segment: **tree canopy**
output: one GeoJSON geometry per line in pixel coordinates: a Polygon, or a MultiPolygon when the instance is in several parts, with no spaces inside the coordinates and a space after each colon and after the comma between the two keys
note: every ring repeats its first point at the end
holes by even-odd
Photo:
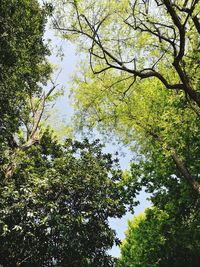
{"type": "Polygon", "coordinates": [[[114,243],[119,243],[114,231],[109,227],[108,218],[119,218],[126,213],[126,202],[123,196],[123,188],[120,183],[122,172],[115,166],[110,154],[102,154],[101,146],[97,140],[90,144],[88,140],[81,142],[68,140],[61,146],[48,130],[43,135],[39,144],[20,154],[22,163],[14,173],[12,179],[1,185],[0,200],[1,219],[0,224],[0,263],[4,266],[55,266],[113,266],[113,260],[107,253],[108,249],[112,247],[114,243]]]}
{"type": "Polygon", "coordinates": [[[129,221],[125,239],[122,244],[121,249],[121,255],[118,264],[122,267],[135,267],[139,266],[154,267],[158,266],[167,267],[167,266],[178,267],[184,266],[186,267],[199,265],[199,254],[200,256],[199,237],[200,233],[197,226],[198,224],[199,217],[194,214],[184,222],[171,216],[165,211],[160,210],[156,208],[150,208],[145,211],[145,214],[141,214],[135,217],[133,220],[129,221]]]}
{"type": "Polygon", "coordinates": [[[200,134],[199,47],[199,9],[200,5],[198,0],[144,0],[125,1],[52,0],[42,5],[36,0],[4,1],[0,2],[0,19],[1,23],[0,36],[0,140],[1,144],[0,155],[0,263],[3,267],[24,266],[69,266],[73,267],[134,266],[198,266],[200,250],[199,211],[200,179],[199,172],[200,134]],[[57,84],[51,78],[53,69],[47,58],[50,53],[48,45],[44,40],[44,32],[49,14],[55,28],[60,31],[62,37],[75,43],[86,56],[72,81],[72,96],[75,113],[74,123],[77,130],[96,129],[108,137],[115,135],[134,152],[129,172],[119,169],[118,160],[103,152],[101,142],[86,139],[77,141],[66,138],[65,143],[58,139],[46,122],[48,109],[58,95],[55,91],[57,84]],[[138,203],[136,197],[144,188],[149,194],[152,207],[129,223],[126,238],[121,247],[121,257],[118,261],[109,255],[108,251],[114,244],[119,245],[120,241],[109,224],[109,218],[120,218],[138,203]]]}
{"type": "Polygon", "coordinates": [[[54,22],[55,27],[63,33],[63,37],[73,41],[78,41],[82,50],[89,49],[89,68],[83,67],[81,72],[74,80],[72,92],[79,119],[81,110],[82,114],[79,124],[88,126],[102,125],[103,131],[111,125],[125,141],[130,143],[136,140],[143,151],[148,151],[145,155],[146,159],[150,153],[151,144],[155,141],[157,148],[161,147],[164,154],[170,155],[177,168],[180,177],[189,183],[191,188],[199,194],[199,180],[192,166],[186,158],[189,154],[191,158],[199,146],[194,139],[198,140],[199,129],[198,125],[199,117],[198,91],[199,87],[198,68],[199,64],[198,49],[198,9],[199,3],[195,1],[181,1],[177,3],[173,1],[105,1],[96,2],[78,1],[60,1],[59,14],[63,11],[63,16],[59,16],[54,22]],[[195,144],[196,148],[188,151],[188,142],[195,144]],[[71,19],[65,16],[65,14],[71,14],[71,19]],[[191,131],[184,129],[184,127],[191,127],[191,131]],[[183,133],[187,131],[188,135],[183,133]]]}
{"type": "Polygon", "coordinates": [[[158,79],[167,89],[183,90],[187,96],[199,106],[198,77],[198,70],[199,62],[198,58],[199,16],[199,1],[180,1],[166,0],[160,1],[154,0],[142,1],[144,0],[128,1],[84,1],[64,1],[60,0],[59,13],[64,12],[54,23],[56,28],[62,31],[65,38],[78,38],[85,49],[89,49],[90,55],[90,65],[93,72],[97,74],[110,69],[113,69],[127,73],[131,78],[132,82],[138,77],[144,79],[154,77],[158,79]],[[69,14],[71,18],[62,15],[69,14]],[[168,73],[164,72],[167,67],[168,73]],[[173,80],[170,74],[173,73],[173,80]]]}

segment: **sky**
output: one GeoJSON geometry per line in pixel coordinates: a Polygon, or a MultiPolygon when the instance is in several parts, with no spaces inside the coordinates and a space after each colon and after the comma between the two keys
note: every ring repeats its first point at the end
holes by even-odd
{"type": "MultiPolygon", "coordinates": [[[[64,126],[66,123],[70,123],[70,119],[73,114],[73,109],[70,103],[72,101],[68,98],[70,91],[70,83],[72,75],[76,72],[77,68],[81,61],[81,57],[76,51],[76,47],[68,42],[62,39],[57,35],[55,31],[48,26],[46,30],[45,39],[51,39],[51,50],[52,54],[49,59],[52,64],[56,66],[57,70],[56,73],[60,72],[56,83],[64,87],[64,95],[59,98],[56,102],[54,110],[53,119],[55,128],[57,127],[54,122],[60,123],[64,126]],[[64,55],[61,61],[61,57],[56,57],[56,51],[55,47],[62,47],[64,55]]],[[[112,228],[117,232],[117,237],[123,240],[125,236],[124,233],[127,228],[128,220],[133,218],[133,214],[127,213],[123,218],[119,219],[110,219],[110,224],[112,228]]],[[[122,169],[129,169],[129,163],[133,158],[133,154],[125,147],[121,145],[120,147],[121,155],[124,154],[120,158],[120,164],[122,169]]],[[[134,215],[136,215],[144,211],[150,204],[146,199],[148,196],[144,191],[139,195],[138,200],[140,201],[140,205],[136,207],[134,215]]],[[[119,145],[107,144],[106,143],[105,152],[115,153],[114,152],[119,150],[119,145]]],[[[119,247],[114,246],[109,253],[114,256],[118,257],[120,253],[119,247]]]]}

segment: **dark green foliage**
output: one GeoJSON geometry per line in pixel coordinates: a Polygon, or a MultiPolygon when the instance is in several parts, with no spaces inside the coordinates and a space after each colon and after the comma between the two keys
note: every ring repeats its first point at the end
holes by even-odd
{"type": "Polygon", "coordinates": [[[108,218],[115,217],[120,218],[125,212],[125,202],[120,193],[119,183],[122,172],[116,168],[110,154],[103,154],[98,141],[90,143],[86,140],[82,142],[73,142],[69,140],[62,146],[58,144],[56,140],[52,139],[51,134],[47,131],[43,136],[40,145],[32,147],[28,152],[20,155],[23,159],[22,163],[16,171],[11,181],[1,186],[0,207],[1,212],[0,255],[0,263],[5,267],[18,266],[19,262],[24,262],[19,266],[53,266],[53,261],[58,266],[99,266],[113,266],[113,261],[106,251],[119,241],[115,236],[115,232],[109,227],[108,218]]]}
{"type": "Polygon", "coordinates": [[[51,67],[46,61],[45,57],[50,54],[44,42],[43,36],[45,28],[47,13],[44,8],[40,7],[38,1],[34,0],[1,0],[0,3],[0,81],[0,141],[9,143],[10,137],[18,128],[20,124],[22,124],[21,118],[27,99],[27,95],[30,96],[41,92],[41,85],[45,83],[51,71],[51,67]]]}

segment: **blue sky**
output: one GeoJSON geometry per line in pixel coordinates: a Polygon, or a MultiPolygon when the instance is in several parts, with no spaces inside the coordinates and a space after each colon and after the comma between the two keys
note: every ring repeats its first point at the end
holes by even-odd
{"type": "MultiPolygon", "coordinates": [[[[47,28],[45,38],[52,40],[52,48],[58,46],[56,47],[62,46],[64,54],[63,60],[55,56],[57,50],[52,49],[52,55],[50,58],[50,62],[57,66],[59,72],[60,69],[60,74],[57,82],[60,86],[64,86],[64,95],[57,100],[55,107],[54,113],[54,118],[59,118],[55,120],[57,121],[66,123],[70,123],[70,119],[73,114],[73,109],[71,105],[70,106],[70,101],[68,96],[70,91],[70,80],[72,75],[76,72],[76,68],[80,62],[81,58],[76,52],[76,47],[68,42],[60,39],[53,30],[47,28]]],[[[124,233],[127,228],[127,223],[128,219],[132,219],[134,215],[127,213],[123,218],[119,219],[111,219],[110,224],[112,228],[116,230],[117,235],[122,241],[124,238],[124,233]]],[[[129,168],[129,162],[133,159],[133,155],[128,149],[121,146],[121,149],[124,155],[120,159],[120,164],[123,169],[129,168]]],[[[135,215],[145,211],[143,210],[151,204],[146,200],[147,195],[144,191],[139,195],[138,200],[140,201],[140,205],[135,208],[135,215]]],[[[116,145],[106,144],[105,151],[113,152],[117,151],[119,147],[116,145]]],[[[119,257],[119,248],[114,246],[110,252],[114,256],[119,257]]]]}

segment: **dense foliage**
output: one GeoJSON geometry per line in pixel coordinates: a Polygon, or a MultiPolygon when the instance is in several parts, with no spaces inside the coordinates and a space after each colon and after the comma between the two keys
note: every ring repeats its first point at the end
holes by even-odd
{"type": "Polygon", "coordinates": [[[115,238],[115,233],[109,226],[108,217],[121,217],[125,212],[125,202],[122,196],[120,187],[121,171],[114,167],[110,154],[103,154],[97,140],[91,144],[86,140],[81,143],[67,140],[64,145],[60,145],[52,137],[48,130],[43,135],[39,145],[33,147],[27,152],[20,155],[23,159],[21,164],[11,180],[1,185],[0,208],[1,212],[0,231],[0,263],[4,266],[55,266],[94,266],[114,266],[111,257],[105,252],[115,243],[120,242],[115,238]]]}
{"type": "MultiPolygon", "coordinates": [[[[199,32],[198,1],[150,1],[64,1],[59,8],[59,13],[70,14],[70,18],[59,16],[55,22],[55,27],[63,33],[63,37],[81,43],[80,50],[89,49],[89,59],[90,71],[86,66],[75,80],[76,86],[72,86],[79,118],[81,109],[83,117],[78,121],[83,125],[96,126],[99,121],[104,124],[103,130],[109,125],[120,123],[123,118],[123,126],[125,138],[130,142],[137,138],[135,134],[139,128],[139,139],[143,132],[149,138],[153,138],[172,158],[183,179],[187,180],[190,185],[196,192],[200,193],[200,185],[196,173],[184,157],[180,148],[180,135],[185,131],[184,127],[195,124],[195,139],[199,134],[198,126],[199,114],[199,57],[198,44],[199,32]],[[176,126],[179,122],[183,127],[176,133],[176,126]],[[172,134],[175,135],[175,143],[172,139],[172,134]],[[186,117],[191,112],[191,119],[186,117]],[[159,104],[156,96],[160,98],[159,104]],[[120,112],[123,106],[123,113],[120,112]],[[168,127],[168,123],[173,124],[168,127]],[[162,13],[162,17],[158,15],[162,13]]],[[[182,142],[181,149],[185,146],[185,141],[182,142]]],[[[189,136],[190,142],[193,137],[189,136]]],[[[194,153],[189,151],[190,156],[194,153]]]]}
{"type": "Polygon", "coordinates": [[[200,232],[198,227],[199,221],[199,214],[193,210],[190,215],[190,217],[185,217],[184,222],[180,220],[180,217],[171,216],[165,211],[160,210],[156,208],[145,210],[145,215],[141,214],[137,216],[131,221],[129,221],[128,229],[126,233],[126,238],[123,242],[121,249],[121,255],[118,264],[122,267],[140,267],[138,266],[154,267],[159,266],[166,267],[170,266],[175,267],[182,267],[199,266],[200,254],[200,246],[199,242],[200,236],[200,232]]]}
{"type": "MultiPolygon", "coordinates": [[[[199,173],[200,132],[199,123],[200,116],[199,87],[199,1],[178,1],[168,0],[158,1],[154,0],[144,1],[84,1],[59,1],[58,16],[53,25],[62,33],[63,37],[77,44],[81,52],[89,51],[88,58],[84,59],[80,72],[73,77],[72,96],[77,114],[75,118],[77,129],[97,129],[106,135],[111,134],[117,135],[124,143],[130,147],[136,156],[133,161],[130,173],[126,178],[129,194],[135,195],[145,187],[147,192],[152,194],[150,199],[156,210],[167,215],[169,219],[163,219],[169,222],[171,233],[169,240],[182,240],[169,246],[168,240],[161,253],[154,247],[162,261],[149,261],[157,266],[169,266],[174,254],[174,266],[189,266],[197,263],[199,252],[199,225],[198,218],[200,186],[199,173]],[[167,255],[167,249],[172,256],[168,258],[162,258],[163,253],[167,255]],[[65,14],[70,14],[70,19],[65,14]]],[[[144,250],[141,259],[147,250],[151,251],[151,244],[145,245],[145,234],[141,231],[136,243],[141,239],[144,250]]],[[[137,249],[126,253],[131,258],[137,257],[137,249]]],[[[144,221],[148,224],[152,222],[148,215],[144,221]]],[[[164,234],[158,227],[158,236],[164,234]]],[[[147,262],[142,262],[141,266],[148,266],[147,262]]],[[[126,266],[131,266],[129,260],[126,266]]],[[[155,219],[159,225],[159,218],[155,219]]],[[[160,243],[155,240],[156,246],[160,243]]]]}
{"type": "Polygon", "coordinates": [[[1,180],[11,177],[18,163],[15,158],[20,151],[25,150],[32,145],[38,142],[40,134],[41,119],[43,116],[43,111],[46,105],[47,99],[53,91],[54,86],[47,93],[43,92],[43,86],[46,85],[50,77],[52,70],[51,66],[46,57],[49,53],[49,49],[44,41],[44,34],[47,17],[51,11],[48,5],[41,6],[36,0],[6,1],[1,1],[1,9],[0,13],[1,27],[0,47],[1,51],[0,60],[1,65],[0,84],[0,140],[1,144],[0,153],[0,170],[1,180]]]}

